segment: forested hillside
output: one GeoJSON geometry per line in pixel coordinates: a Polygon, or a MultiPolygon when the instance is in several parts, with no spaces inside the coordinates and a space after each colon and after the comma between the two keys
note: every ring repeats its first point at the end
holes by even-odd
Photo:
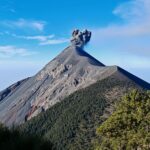
{"type": "Polygon", "coordinates": [[[22,133],[22,132],[17,129],[13,128],[9,129],[0,124],[0,150],[52,150],[52,149],[54,150],[50,141],[43,140],[42,138],[34,135],[35,134],[31,135],[26,135],[22,133]]]}
{"type": "Polygon", "coordinates": [[[120,79],[116,79],[115,75],[108,78],[98,82],[84,89],[78,91],[72,94],[68,97],[64,99],[61,103],[58,103],[45,112],[42,113],[36,117],[27,122],[21,127],[24,132],[28,134],[36,134],[46,138],[52,142],[57,149],[64,150],[87,150],[92,148],[93,142],[96,136],[96,129],[105,119],[109,117],[113,110],[114,104],[119,100],[122,95],[133,88],[139,88],[131,82],[120,79]],[[100,116],[104,116],[101,119],[100,116]]]}

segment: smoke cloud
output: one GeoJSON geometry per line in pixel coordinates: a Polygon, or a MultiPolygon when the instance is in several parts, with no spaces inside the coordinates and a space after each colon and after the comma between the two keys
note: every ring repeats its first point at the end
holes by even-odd
{"type": "Polygon", "coordinates": [[[80,30],[77,29],[73,31],[72,35],[71,44],[76,46],[83,47],[90,41],[92,33],[90,31],[86,30],[85,29],[82,33],[80,30]]]}

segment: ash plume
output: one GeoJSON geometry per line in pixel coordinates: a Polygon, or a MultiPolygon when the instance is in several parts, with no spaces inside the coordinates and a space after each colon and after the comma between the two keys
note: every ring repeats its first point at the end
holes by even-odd
{"type": "Polygon", "coordinates": [[[90,31],[86,30],[85,30],[81,32],[80,30],[76,29],[72,32],[72,35],[71,44],[74,45],[81,47],[83,47],[90,41],[92,33],[90,31]]]}

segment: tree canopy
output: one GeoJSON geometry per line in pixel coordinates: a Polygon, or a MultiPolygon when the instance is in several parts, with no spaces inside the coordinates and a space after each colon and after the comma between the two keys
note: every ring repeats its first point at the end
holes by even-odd
{"type": "Polygon", "coordinates": [[[0,125],[0,150],[52,150],[53,148],[52,144],[48,141],[47,141],[40,137],[32,135],[26,135],[22,133],[22,132],[17,129],[13,128],[9,129],[6,127],[4,127],[1,123],[0,125]]]}
{"type": "Polygon", "coordinates": [[[97,142],[96,150],[138,150],[149,150],[150,148],[150,91],[142,91],[134,90],[129,94],[124,97],[120,103],[116,108],[116,110],[97,130],[97,135],[99,136],[99,140],[97,142]]]}

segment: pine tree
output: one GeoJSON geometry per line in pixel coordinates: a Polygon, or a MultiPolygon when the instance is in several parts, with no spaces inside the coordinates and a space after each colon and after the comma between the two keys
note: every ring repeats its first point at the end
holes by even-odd
{"type": "Polygon", "coordinates": [[[99,137],[99,141],[96,147],[96,150],[145,150],[149,150],[150,148],[150,91],[141,92],[141,91],[134,90],[129,94],[124,97],[119,105],[116,109],[116,110],[109,119],[104,122],[97,130],[97,134],[99,137]]]}

